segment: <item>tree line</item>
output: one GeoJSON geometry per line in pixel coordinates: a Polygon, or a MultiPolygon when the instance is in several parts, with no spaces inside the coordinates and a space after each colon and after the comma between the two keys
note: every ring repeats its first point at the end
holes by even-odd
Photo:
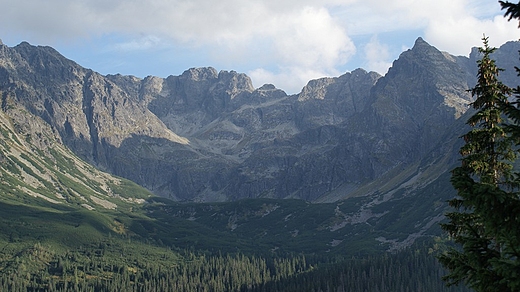
{"type": "Polygon", "coordinates": [[[181,260],[166,265],[152,258],[135,259],[131,262],[115,261],[101,255],[98,248],[86,248],[72,252],[56,253],[40,245],[35,245],[27,255],[16,259],[12,269],[0,272],[0,291],[25,291],[134,291],[138,292],[159,291],[279,291],[445,291],[469,291],[463,287],[446,287],[441,279],[445,272],[433,255],[434,251],[424,246],[416,246],[394,254],[386,254],[360,258],[343,259],[309,255],[289,255],[282,257],[264,257],[240,254],[208,254],[185,251],[181,260]],[[38,261],[44,264],[34,266],[38,261]]]}

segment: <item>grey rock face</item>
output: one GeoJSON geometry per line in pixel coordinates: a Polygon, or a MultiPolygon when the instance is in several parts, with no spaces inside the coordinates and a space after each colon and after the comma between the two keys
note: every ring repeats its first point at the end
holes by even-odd
{"type": "MultiPolygon", "coordinates": [[[[475,79],[474,53],[469,58],[455,57],[439,51],[419,38],[412,49],[402,53],[385,76],[358,69],[338,77],[311,80],[298,95],[289,95],[270,84],[254,89],[248,76],[232,71],[217,72],[214,68],[191,68],[179,76],[138,78],[131,76],[114,75],[102,76],[65,58],[50,47],[34,47],[25,42],[13,48],[0,44],[0,91],[4,108],[10,101],[22,105],[32,114],[42,118],[76,154],[100,168],[130,179],[160,195],[179,200],[203,200],[220,201],[251,197],[302,198],[310,201],[339,199],[366,191],[366,187],[417,165],[433,163],[432,152],[438,157],[454,155],[451,147],[444,143],[454,125],[458,125],[472,99],[467,90],[475,79]]],[[[509,43],[497,52],[498,62],[506,62],[518,48],[518,43],[509,43]]],[[[513,81],[514,71],[503,75],[513,81]]]]}

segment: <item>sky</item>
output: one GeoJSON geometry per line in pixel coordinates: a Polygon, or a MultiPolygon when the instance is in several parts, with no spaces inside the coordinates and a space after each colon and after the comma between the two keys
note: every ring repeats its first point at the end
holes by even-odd
{"type": "Polygon", "coordinates": [[[399,54],[412,47],[418,36],[440,50],[456,55],[468,56],[472,47],[481,46],[483,34],[489,37],[490,45],[497,47],[509,40],[520,40],[520,30],[516,21],[506,21],[497,0],[219,0],[0,0],[2,11],[0,19],[0,38],[5,45],[14,46],[23,41],[36,45],[52,46],[67,58],[102,74],[117,74],[132,75],[143,78],[150,75],[162,77],[177,75],[190,68],[211,66],[218,70],[232,70],[249,75],[255,88],[270,83],[290,94],[299,92],[309,80],[330,76],[338,76],[358,68],[385,74],[399,54]]]}

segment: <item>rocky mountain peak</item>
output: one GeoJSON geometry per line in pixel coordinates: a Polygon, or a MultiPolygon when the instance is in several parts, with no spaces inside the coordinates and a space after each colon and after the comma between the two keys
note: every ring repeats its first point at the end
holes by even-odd
{"type": "Polygon", "coordinates": [[[216,69],[211,67],[202,67],[200,68],[191,68],[187,70],[182,73],[181,77],[184,78],[194,81],[198,81],[213,80],[218,79],[218,73],[216,69]]]}
{"type": "Polygon", "coordinates": [[[479,52],[479,48],[477,47],[472,47],[470,52],[469,57],[470,59],[474,60],[481,59],[479,58],[483,55],[479,52]]]}
{"type": "Polygon", "coordinates": [[[299,95],[298,100],[303,101],[311,99],[325,99],[328,90],[330,85],[336,81],[335,78],[325,77],[323,78],[317,79],[309,81],[303,88],[299,95]]]}
{"type": "MultiPolygon", "coordinates": [[[[334,99],[343,94],[339,93],[344,90],[345,90],[344,86],[350,87],[355,86],[355,83],[364,83],[368,73],[362,69],[357,69],[350,73],[348,72],[338,77],[325,77],[309,81],[298,95],[298,101],[304,101],[312,99],[316,99],[321,100],[329,98],[330,99],[334,99]],[[357,81],[353,82],[354,78],[357,81]]],[[[369,86],[371,86],[375,83],[373,83],[369,86]]]]}
{"type": "Polygon", "coordinates": [[[283,90],[276,88],[276,86],[272,84],[265,84],[260,87],[254,91],[253,95],[258,94],[265,97],[276,98],[281,98],[287,96],[287,94],[283,90]]]}
{"type": "MultiPolygon", "coordinates": [[[[105,76],[84,68],[60,55],[54,49],[22,43],[14,48],[0,46],[0,90],[2,106],[17,103],[32,115],[40,117],[58,134],[63,142],[78,155],[101,168],[134,181],[158,194],[180,200],[226,200],[248,197],[301,198],[312,201],[327,197],[328,201],[344,197],[385,174],[417,163],[433,150],[447,130],[467,108],[470,98],[467,94],[469,65],[462,66],[462,59],[439,51],[419,37],[412,49],[402,53],[385,76],[359,69],[338,76],[310,80],[298,95],[289,95],[269,83],[255,90],[249,76],[233,71],[219,71],[211,67],[188,69],[179,76],[138,78],[130,76],[112,75],[105,76]]],[[[510,60],[510,53],[496,56],[510,60]]]]}
{"type": "Polygon", "coordinates": [[[221,88],[225,90],[226,94],[228,94],[231,99],[235,98],[239,94],[245,92],[251,93],[250,92],[254,91],[254,87],[253,87],[251,79],[245,74],[241,73],[240,74],[235,71],[227,71],[221,70],[218,75],[218,83],[221,84],[221,88]]]}
{"type": "MultiPolygon", "coordinates": [[[[448,112],[451,112],[454,118],[458,117],[464,113],[467,109],[468,105],[471,101],[471,95],[467,92],[468,86],[468,79],[465,71],[453,56],[442,52],[429,44],[421,38],[418,38],[413,48],[402,53],[398,59],[394,62],[387,75],[381,81],[379,85],[395,92],[393,95],[397,97],[400,104],[407,107],[411,107],[416,114],[425,114],[433,109],[441,107],[447,107],[448,112]]],[[[388,91],[385,95],[390,94],[388,91]]]]}
{"type": "MultiPolygon", "coordinates": [[[[357,77],[365,75],[368,73],[365,69],[359,68],[356,69],[351,72],[352,75],[357,77]]],[[[375,72],[371,72],[376,74],[380,75],[379,74],[375,72]]]]}
{"type": "MultiPolygon", "coordinates": [[[[412,55],[418,58],[434,62],[444,61],[444,59],[452,59],[450,53],[444,53],[439,50],[427,42],[422,38],[418,37],[415,42],[413,47],[409,50],[402,53],[402,55],[412,55]]],[[[398,57],[401,58],[402,56],[398,57]]]]}
{"type": "Polygon", "coordinates": [[[48,63],[58,62],[61,64],[76,64],[76,63],[66,58],[53,48],[49,46],[36,46],[32,45],[27,42],[22,42],[13,48],[24,57],[31,61],[40,61],[48,63]]]}
{"type": "Polygon", "coordinates": [[[275,85],[271,84],[266,84],[262,85],[262,86],[258,88],[258,90],[263,91],[275,90],[276,89],[275,85]]]}
{"type": "Polygon", "coordinates": [[[417,50],[422,47],[427,48],[431,47],[430,46],[430,44],[425,41],[422,37],[418,37],[414,43],[412,50],[417,50]]]}
{"type": "Polygon", "coordinates": [[[419,37],[412,48],[402,53],[389,70],[389,74],[399,74],[408,72],[408,74],[425,73],[429,70],[423,70],[426,68],[433,70],[440,70],[447,69],[443,64],[450,59],[446,55],[419,37]],[[401,70],[397,72],[396,70],[401,70]]]}

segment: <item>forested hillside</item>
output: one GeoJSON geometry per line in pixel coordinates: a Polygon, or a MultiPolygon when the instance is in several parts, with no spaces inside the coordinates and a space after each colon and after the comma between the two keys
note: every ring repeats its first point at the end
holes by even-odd
{"type": "Polygon", "coordinates": [[[110,238],[103,241],[60,254],[38,244],[26,249],[7,261],[3,259],[0,287],[3,291],[192,291],[470,291],[462,287],[447,288],[440,278],[444,273],[434,256],[437,251],[421,245],[393,254],[386,254],[361,258],[348,258],[311,255],[296,255],[281,257],[263,257],[238,253],[224,255],[185,251],[174,251],[164,248],[156,248],[140,243],[125,242],[114,238],[110,238]]]}

